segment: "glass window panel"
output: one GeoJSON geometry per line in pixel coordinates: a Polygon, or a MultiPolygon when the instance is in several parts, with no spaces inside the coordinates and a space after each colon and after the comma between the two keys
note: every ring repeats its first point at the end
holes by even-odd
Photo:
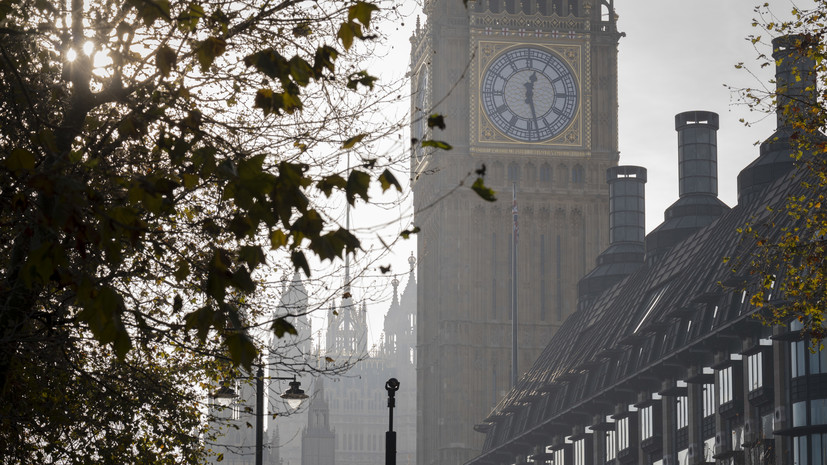
{"type": "Polygon", "coordinates": [[[814,399],[810,401],[811,414],[810,425],[820,425],[827,424],[827,399],[814,399]]]}
{"type": "Polygon", "coordinates": [[[807,422],[806,414],[807,416],[806,402],[798,402],[793,404],[793,427],[806,426],[807,422]]]}
{"type": "Polygon", "coordinates": [[[793,460],[794,465],[807,465],[807,438],[808,437],[804,436],[794,438],[793,442],[794,462],[793,460]]]}

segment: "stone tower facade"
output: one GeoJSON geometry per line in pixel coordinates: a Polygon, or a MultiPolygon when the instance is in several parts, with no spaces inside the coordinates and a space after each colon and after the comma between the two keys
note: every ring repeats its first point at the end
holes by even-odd
{"type": "Polygon", "coordinates": [[[412,145],[411,169],[418,237],[417,386],[418,403],[417,458],[420,465],[462,464],[481,450],[483,435],[473,427],[511,387],[512,299],[512,189],[516,190],[519,229],[516,256],[518,332],[518,372],[527,369],[576,305],[578,279],[594,266],[594,259],[608,244],[608,189],[605,172],[617,163],[617,34],[613,0],[472,0],[467,3],[451,0],[425,0],[425,24],[420,23],[411,39],[412,113],[412,138],[445,140],[454,147],[448,152],[412,145]],[[486,166],[485,183],[498,191],[498,202],[486,203],[465,187],[473,181],[473,170],[486,166]],[[426,115],[444,114],[446,130],[428,129],[426,115]]]}
{"type": "Polygon", "coordinates": [[[335,465],[334,455],[336,436],[330,424],[330,409],[324,393],[324,378],[320,378],[316,383],[316,388],[307,415],[307,425],[302,432],[301,448],[302,452],[301,465],[335,465]]]}

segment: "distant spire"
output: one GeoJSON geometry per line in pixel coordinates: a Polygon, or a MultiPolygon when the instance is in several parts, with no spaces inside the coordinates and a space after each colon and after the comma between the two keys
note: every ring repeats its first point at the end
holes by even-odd
{"type": "Polygon", "coordinates": [[[412,250],[411,254],[409,258],[408,257],[408,262],[410,266],[410,272],[413,273],[415,269],[416,263],[416,259],[412,250]]]}

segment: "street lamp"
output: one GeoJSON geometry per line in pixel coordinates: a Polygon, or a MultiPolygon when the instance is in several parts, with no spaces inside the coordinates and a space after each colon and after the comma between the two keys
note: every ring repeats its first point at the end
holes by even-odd
{"type": "MultiPolygon", "coordinates": [[[[255,377],[256,379],[256,418],[255,461],[256,465],[262,465],[263,461],[263,421],[264,377],[262,366],[258,366],[255,377]]],[[[279,396],[287,402],[289,407],[294,410],[298,408],[304,400],[308,398],[304,391],[300,388],[300,383],[295,376],[290,377],[270,377],[270,379],[277,380],[290,380],[289,389],[279,396]]],[[[238,395],[230,386],[223,386],[216,391],[211,396],[218,404],[227,408],[238,395]]]]}
{"type": "MultiPolygon", "coordinates": [[[[256,441],[256,448],[255,465],[263,465],[263,415],[264,379],[262,366],[258,366],[256,374],[256,441]]],[[[290,388],[281,395],[281,398],[286,400],[290,409],[297,409],[304,400],[309,398],[301,388],[295,376],[290,377],[270,377],[270,379],[277,380],[292,380],[289,384],[290,388]]]]}
{"type": "Polygon", "coordinates": [[[395,378],[391,378],[385,383],[385,387],[388,393],[389,423],[389,431],[386,432],[386,465],[396,465],[396,433],[393,429],[393,409],[395,406],[395,394],[400,386],[400,382],[395,378]]]}
{"type": "MultiPolygon", "coordinates": [[[[301,404],[308,397],[300,387],[300,383],[293,377],[291,382],[289,384],[290,388],[281,395],[281,398],[286,400],[291,409],[297,409],[301,404]]],[[[289,378],[272,378],[275,379],[291,379],[289,378]]]]}

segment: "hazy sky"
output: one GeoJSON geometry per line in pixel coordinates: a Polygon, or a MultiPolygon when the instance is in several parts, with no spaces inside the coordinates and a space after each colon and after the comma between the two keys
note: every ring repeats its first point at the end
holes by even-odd
{"type": "MultiPolygon", "coordinates": [[[[768,68],[761,70],[755,61],[759,52],[745,37],[760,32],[751,25],[757,0],[615,0],[619,30],[627,34],[619,42],[619,143],[621,164],[641,165],[648,169],[647,198],[647,232],[663,221],[663,211],[678,198],[677,175],[677,135],[674,129],[674,114],[691,110],[713,111],[721,115],[718,135],[719,197],[731,207],[737,203],[737,173],[757,156],[758,148],[753,142],[767,138],[775,128],[775,118],[747,111],[724,84],[740,87],[754,87],[765,84],[775,71],[768,68]],[[743,62],[764,81],[734,67],[737,62],[743,62]],[[758,123],[747,129],[739,118],[758,123]]],[[[382,63],[369,69],[381,69],[383,78],[390,80],[408,71],[410,47],[408,40],[417,14],[421,15],[421,2],[411,0],[398,5],[401,13],[408,16],[404,21],[383,26],[383,31],[391,35],[390,52],[377,59],[382,63]]],[[[381,262],[393,264],[392,272],[407,274],[407,258],[415,246],[415,239],[397,244],[392,255],[381,262]]],[[[389,300],[369,303],[371,341],[377,341],[389,300]]],[[[390,278],[370,271],[362,286],[374,288],[390,282],[390,278]]],[[[778,15],[786,17],[793,4],[788,0],[774,0],[769,3],[778,15]]],[[[403,229],[410,220],[410,203],[395,210],[403,229]]],[[[360,219],[358,208],[353,216],[357,227],[376,222],[375,214],[368,213],[360,219]]],[[[392,111],[393,117],[407,113],[409,102],[405,101],[400,108],[392,111]]],[[[757,49],[769,54],[769,47],[766,42],[757,49]]],[[[402,277],[400,289],[405,285],[406,277],[402,277]]],[[[804,0],[799,6],[805,7],[810,1],[804,0]]]]}
{"type": "MultiPolygon", "coordinates": [[[[719,197],[731,207],[737,202],[737,173],[757,156],[758,148],[752,143],[769,137],[775,128],[775,120],[747,110],[725,86],[754,87],[767,81],[775,72],[769,68],[760,69],[755,60],[758,54],[755,47],[743,38],[761,32],[751,26],[756,2],[748,0],[694,0],[690,2],[671,0],[614,0],[619,17],[618,28],[627,34],[619,43],[619,127],[620,163],[645,166],[648,170],[647,197],[647,232],[662,222],[664,209],[678,198],[677,179],[677,137],[674,127],[674,115],[687,110],[708,110],[720,114],[720,128],[718,135],[719,197]],[[734,69],[737,62],[742,62],[763,79],[762,83],[746,71],[734,69]],[[738,118],[759,122],[751,128],[745,128],[738,118]]],[[[792,4],[786,0],[776,0],[769,3],[778,15],[787,16],[792,4]]],[[[761,52],[769,53],[769,45],[756,45],[761,52]]]]}

